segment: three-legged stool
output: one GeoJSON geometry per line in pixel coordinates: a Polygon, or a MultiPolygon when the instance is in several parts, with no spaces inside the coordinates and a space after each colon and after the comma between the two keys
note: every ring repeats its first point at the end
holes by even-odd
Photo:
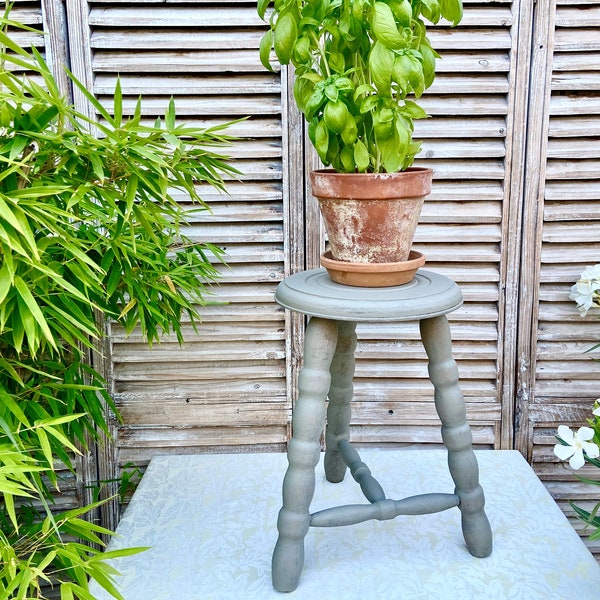
{"type": "Polygon", "coordinates": [[[420,269],[412,282],[398,287],[376,288],[350,287],[334,283],[323,268],[292,275],[279,284],[275,296],[277,302],[284,307],[310,316],[305,336],[304,362],[299,375],[297,400],[293,416],[293,435],[288,447],[288,467],[283,483],[283,503],[278,519],[279,537],[273,553],[272,568],[273,586],[280,591],[291,591],[296,588],[304,564],[304,539],[310,526],[331,526],[355,524],[370,519],[391,519],[403,514],[417,515],[437,512],[454,507],[460,508],[463,534],[468,549],[475,557],[486,557],[492,552],[492,533],[484,508],[484,494],[479,482],[478,464],[472,448],[472,434],[466,419],[465,403],[458,382],[458,370],[452,355],[450,332],[446,314],[462,306],[462,295],[458,286],[448,278],[420,269]],[[454,494],[430,493],[397,500],[387,499],[383,490],[349,442],[356,322],[387,322],[391,321],[419,321],[421,338],[429,360],[429,375],[435,390],[435,405],[442,424],[442,438],[448,452],[449,470],[455,485],[454,494]],[[370,504],[341,506],[310,514],[309,510],[315,487],[315,468],[320,458],[320,437],[326,419],[326,450],[324,464],[327,481],[341,482],[348,467],[370,504]]]}

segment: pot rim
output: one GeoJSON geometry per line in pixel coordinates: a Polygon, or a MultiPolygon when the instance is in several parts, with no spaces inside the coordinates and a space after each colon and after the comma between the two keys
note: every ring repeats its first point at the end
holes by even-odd
{"type": "Polygon", "coordinates": [[[331,169],[315,169],[310,172],[311,190],[315,197],[321,199],[354,199],[358,200],[412,198],[424,197],[430,194],[433,176],[433,169],[426,167],[412,167],[406,170],[392,173],[341,173],[331,169]]]}

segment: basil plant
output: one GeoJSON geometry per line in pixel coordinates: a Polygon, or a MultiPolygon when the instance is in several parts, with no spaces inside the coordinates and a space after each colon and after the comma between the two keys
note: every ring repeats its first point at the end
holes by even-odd
{"type": "Polygon", "coordinates": [[[463,18],[462,0],[274,0],[274,8],[268,12],[271,0],[258,0],[258,14],[271,25],[259,45],[261,62],[269,70],[273,69],[270,61],[272,48],[280,64],[295,66],[294,98],[299,108],[307,119],[309,136],[322,162],[340,172],[396,172],[410,168],[421,144],[413,140],[413,120],[427,117],[426,112],[415,102],[434,81],[437,54],[427,37],[425,20],[436,25],[443,18],[455,25],[463,18]]]}

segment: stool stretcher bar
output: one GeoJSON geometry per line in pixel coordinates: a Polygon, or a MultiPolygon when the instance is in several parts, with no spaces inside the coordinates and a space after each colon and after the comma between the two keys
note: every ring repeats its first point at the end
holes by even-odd
{"type": "Polygon", "coordinates": [[[332,527],[356,524],[373,519],[382,521],[392,519],[400,515],[421,515],[439,512],[460,506],[460,498],[457,494],[433,493],[417,495],[398,500],[387,499],[379,482],[373,477],[369,468],[360,458],[359,454],[348,441],[344,440],[337,444],[340,452],[354,479],[359,483],[364,494],[371,504],[356,504],[334,507],[311,514],[310,526],[317,527],[332,527]]]}

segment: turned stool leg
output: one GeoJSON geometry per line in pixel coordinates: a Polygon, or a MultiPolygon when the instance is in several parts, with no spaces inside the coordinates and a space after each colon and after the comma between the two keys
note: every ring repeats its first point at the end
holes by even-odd
{"type": "Polygon", "coordinates": [[[349,441],[349,428],[351,413],[351,402],[353,394],[353,379],[355,367],[354,353],[357,341],[355,332],[356,323],[352,322],[338,321],[338,340],[335,354],[330,368],[331,376],[331,383],[328,396],[330,401],[327,410],[326,445],[326,451],[324,461],[324,467],[327,480],[333,483],[341,482],[344,478],[347,467],[338,447],[340,441],[349,441]]]}
{"type": "Polygon", "coordinates": [[[448,321],[444,315],[420,321],[421,336],[429,359],[429,376],[435,388],[435,405],[442,424],[442,438],[448,452],[449,470],[456,486],[455,493],[459,495],[463,535],[467,546],[472,556],[485,557],[492,553],[492,534],[490,525],[484,510],[484,494],[479,482],[478,464],[472,448],[472,432],[466,421],[466,410],[463,396],[458,383],[458,370],[452,355],[450,331],[448,321]]]}
{"type": "Polygon", "coordinates": [[[298,388],[299,393],[294,412],[292,424],[293,435],[288,447],[287,455],[289,464],[283,483],[283,504],[278,517],[278,527],[279,535],[272,558],[272,578],[275,589],[282,592],[293,591],[297,586],[304,561],[304,539],[310,525],[309,509],[315,486],[315,469],[320,457],[320,436],[324,425],[326,399],[330,383],[330,367],[337,343],[338,329],[335,321],[312,317],[305,332],[304,363],[299,375],[298,388]]]}

